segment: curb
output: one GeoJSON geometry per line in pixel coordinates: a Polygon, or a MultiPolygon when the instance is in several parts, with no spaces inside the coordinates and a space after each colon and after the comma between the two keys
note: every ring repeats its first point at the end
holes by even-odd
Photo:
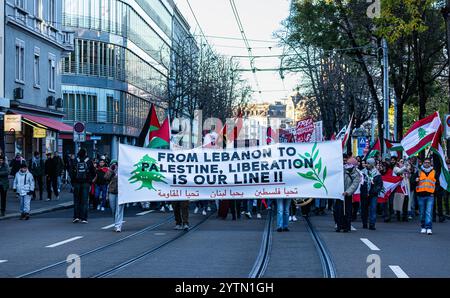
{"type": "MultiPolygon", "coordinates": [[[[51,212],[61,210],[73,208],[73,202],[65,202],[67,203],[63,203],[56,205],[58,206],[47,208],[42,208],[30,211],[30,215],[37,215],[51,212]]],[[[2,217],[0,217],[0,220],[4,220],[13,218],[17,218],[20,217],[20,213],[18,212],[16,213],[14,213],[6,215],[2,217]]]]}

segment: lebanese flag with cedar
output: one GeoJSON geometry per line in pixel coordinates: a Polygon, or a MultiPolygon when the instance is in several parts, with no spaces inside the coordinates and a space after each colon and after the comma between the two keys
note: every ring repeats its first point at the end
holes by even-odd
{"type": "Polygon", "coordinates": [[[401,144],[405,151],[408,156],[416,154],[425,149],[432,141],[441,124],[438,112],[436,112],[431,115],[414,123],[413,125],[404,136],[401,144]]]}

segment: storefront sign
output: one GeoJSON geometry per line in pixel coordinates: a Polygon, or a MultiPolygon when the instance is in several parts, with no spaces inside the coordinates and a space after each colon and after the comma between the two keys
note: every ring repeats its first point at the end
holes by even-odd
{"type": "Polygon", "coordinates": [[[46,129],[35,127],[33,127],[33,138],[45,138],[46,136],[46,129]]]}
{"type": "Polygon", "coordinates": [[[20,132],[22,127],[21,122],[21,115],[4,115],[4,131],[7,132],[20,132]]]}

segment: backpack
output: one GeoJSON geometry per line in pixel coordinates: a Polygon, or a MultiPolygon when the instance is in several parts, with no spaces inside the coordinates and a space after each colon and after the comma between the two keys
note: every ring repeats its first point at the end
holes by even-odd
{"type": "Polygon", "coordinates": [[[82,161],[81,162],[79,158],[77,158],[77,162],[75,166],[75,176],[76,180],[80,181],[84,181],[88,180],[88,174],[89,170],[87,162],[90,159],[88,158],[87,158],[82,161]]]}

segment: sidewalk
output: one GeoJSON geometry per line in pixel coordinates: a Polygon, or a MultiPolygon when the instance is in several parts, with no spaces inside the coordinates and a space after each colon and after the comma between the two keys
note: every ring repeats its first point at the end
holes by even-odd
{"type": "MultiPolygon", "coordinates": [[[[52,194],[52,201],[45,201],[48,192],[44,191],[43,196],[43,201],[39,200],[39,193],[37,193],[37,199],[31,201],[31,210],[30,215],[33,215],[45,213],[53,211],[71,208],[73,207],[73,194],[63,185],[63,189],[59,196],[60,200],[55,200],[54,194],[52,194]]],[[[20,217],[19,206],[19,201],[12,189],[8,189],[7,196],[6,209],[5,216],[0,216],[0,220],[20,217]]]]}

